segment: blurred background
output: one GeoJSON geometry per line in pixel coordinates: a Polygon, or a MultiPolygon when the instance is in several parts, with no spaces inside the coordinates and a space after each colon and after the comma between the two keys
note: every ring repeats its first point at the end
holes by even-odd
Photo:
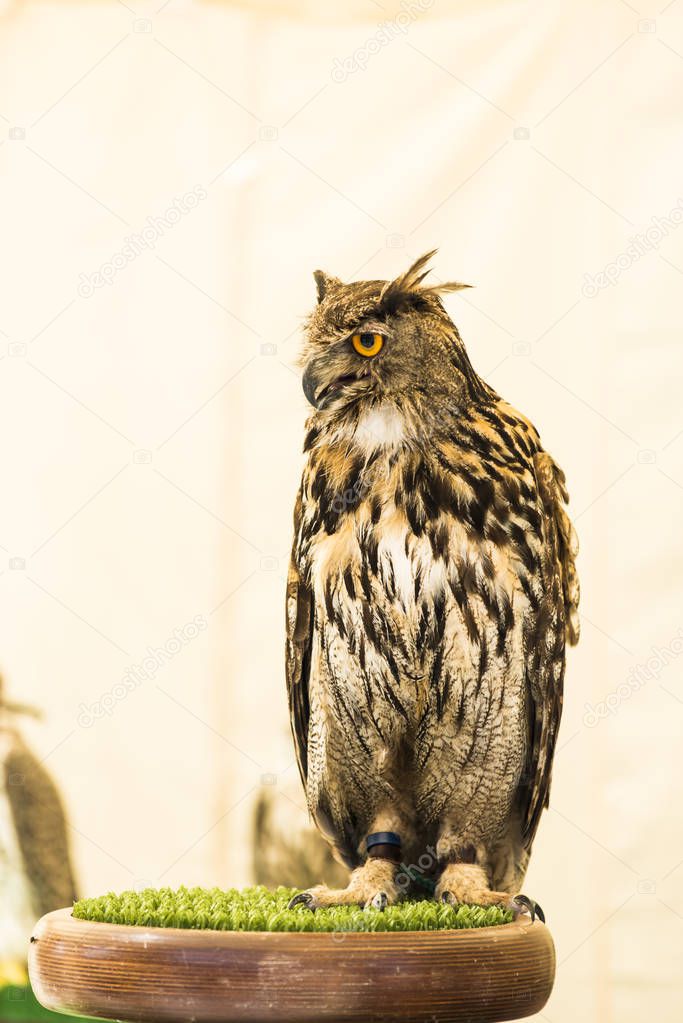
{"type": "MultiPolygon", "coordinates": [[[[391,277],[436,245],[436,276],[471,282],[477,288],[446,300],[480,374],[539,426],[545,445],[566,470],[581,550],[583,642],[570,654],[551,805],[539,831],[526,888],[546,909],[558,950],[558,982],[542,1019],[602,1023],[678,1019],[683,988],[682,659],[683,415],[681,385],[683,3],[483,0],[332,0],[0,2],[0,627],[4,701],[38,709],[43,719],[5,707],[0,713],[0,956],[9,975],[47,898],[40,850],[59,849],[58,785],[65,809],[74,871],[59,882],[86,895],[149,885],[242,885],[259,876],[296,882],[296,855],[254,856],[254,827],[303,843],[307,818],[289,734],[283,671],[283,595],[306,409],[296,363],[301,324],[314,299],[313,268],[346,278],[391,277]]],[[[314,871],[323,871],[324,853],[311,845],[314,871]]]]}

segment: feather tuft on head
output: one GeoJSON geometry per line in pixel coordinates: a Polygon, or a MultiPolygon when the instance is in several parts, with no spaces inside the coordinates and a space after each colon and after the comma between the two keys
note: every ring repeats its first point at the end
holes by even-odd
{"type": "Polygon", "coordinates": [[[340,286],[342,282],[338,278],[328,274],[321,270],[316,270],[313,274],[316,284],[318,303],[323,301],[330,291],[340,286]]]}
{"type": "Polygon", "coordinates": [[[428,275],[430,271],[428,264],[438,250],[434,249],[421,256],[402,274],[385,285],[380,296],[380,304],[384,309],[393,310],[409,304],[414,304],[431,296],[437,297],[442,293],[459,291],[471,287],[471,285],[455,282],[443,282],[423,288],[422,283],[428,275]]]}

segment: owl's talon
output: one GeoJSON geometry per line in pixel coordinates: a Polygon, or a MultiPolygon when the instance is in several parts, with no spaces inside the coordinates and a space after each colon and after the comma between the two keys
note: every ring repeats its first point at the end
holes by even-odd
{"type": "Polygon", "coordinates": [[[510,907],[515,914],[515,918],[520,915],[529,913],[532,924],[537,916],[545,924],[545,915],[540,905],[533,900],[522,894],[516,896],[511,900],[510,907]]]}
{"type": "Polygon", "coordinates": [[[312,912],[314,912],[316,907],[313,896],[310,892],[305,891],[300,893],[299,893],[292,898],[288,904],[288,909],[292,909],[298,905],[303,905],[312,912]]]}
{"type": "Polygon", "coordinates": [[[383,891],[378,892],[370,899],[365,904],[364,909],[367,910],[373,909],[382,912],[385,910],[388,904],[388,895],[383,891]]]}

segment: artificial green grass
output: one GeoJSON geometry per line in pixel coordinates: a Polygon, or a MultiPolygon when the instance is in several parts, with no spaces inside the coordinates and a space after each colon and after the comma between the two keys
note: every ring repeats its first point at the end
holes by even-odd
{"type": "Polygon", "coordinates": [[[427,931],[486,927],[511,922],[514,914],[501,908],[464,905],[453,907],[428,900],[408,900],[382,911],[349,906],[320,909],[314,912],[301,905],[290,910],[286,906],[297,890],[281,887],[273,891],[260,886],[241,890],[212,888],[147,889],[78,900],[73,907],[73,917],[84,920],[128,925],[233,931],[322,932],[367,931],[427,931]]]}

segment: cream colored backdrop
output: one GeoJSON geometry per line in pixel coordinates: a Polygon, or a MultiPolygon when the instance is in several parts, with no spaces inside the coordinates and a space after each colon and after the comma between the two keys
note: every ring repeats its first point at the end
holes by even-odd
{"type": "Polygon", "coordinates": [[[318,265],[345,278],[393,275],[426,249],[439,245],[436,272],[478,286],[448,302],[480,373],[539,425],[546,445],[567,471],[581,547],[583,641],[570,658],[553,797],[538,838],[526,889],[547,909],[558,949],[559,980],[544,1017],[552,1023],[680,1019],[683,898],[681,613],[683,445],[681,379],[683,3],[649,2],[390,2],[248,4],[102,1],[4,3],[0,20],[0,189],[1,659],[11,695],[44,706],[47,721],[26,731],[68,796],[78,868],[87,893],[147,883],[242,883],[249,880],[249,812],[261,783],[284,786],[295,770],[287,729],[282,663],[283,592],[305,409],[295,362],[298,330],[315,294],[310,272],[318,265]]]}

